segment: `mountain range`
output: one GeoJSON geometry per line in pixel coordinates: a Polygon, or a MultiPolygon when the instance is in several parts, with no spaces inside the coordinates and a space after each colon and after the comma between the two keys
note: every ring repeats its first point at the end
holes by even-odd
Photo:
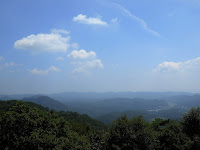
{"type": "Polygon", "coordinates": [[[150,120],[157,117],[166,118],[176,119],[180,119],[186,111],[192,107],[200,106],[200,96],[199,94],[176,92],[123,92],[115,93],[109,92],[111,93],[69,93],[53,94],[48,96],[42,95],[6,95],[0,96],[0,100],[8,100],[13,99],[26,101],[35,103],[54,110],[59,111],[68,111],[77,112],[81,114],[86,114],[103,122],[108,123],[117,118],[125,114],[129,117],[143,115],[146,120],[150,120]],[[125,96],[120,98],[119,96],[125,96]]]}

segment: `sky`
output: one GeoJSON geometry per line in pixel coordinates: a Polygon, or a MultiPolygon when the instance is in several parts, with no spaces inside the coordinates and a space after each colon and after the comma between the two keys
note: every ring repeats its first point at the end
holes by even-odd
{"type": "Polygon", "coordinates": [[[43,94],[65,92],[90,92],[151,91],[175,91],[200,92],[200,0],[166,0],[164,1],[156,0],[62,0],[0,0],[0,94],[43,94]]]}

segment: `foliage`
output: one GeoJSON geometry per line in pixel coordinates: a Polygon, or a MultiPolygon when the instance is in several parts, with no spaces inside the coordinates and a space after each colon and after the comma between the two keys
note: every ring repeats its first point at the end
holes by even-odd
{"type": "Polygon", "coordinates": [[[183,129],[186,134],[190,136],[194,136],[195,135],[200,136],[200,108],[192,108],[188,113],[184,115],[182,122],[183,126],[183,129]]]}
{"type": "Polygon", "coordinates": [[[191,147],[192,142],[190,141],[189,137],[188,137],[182,132],[182,128],[179,123],[177,123],[170,121],[168,124],[163,127],[159,133],[157,133],[157,145],[156,149],[160,150],[161,149],[179,150],[189,150],[191,147]]]}
{"type": "MultiPolygon", "coordinates": [[[[2,101],[0,99],[0,110],[3,111],[7,111],[12,107],[14,106],[19,102],[16,100],[2,101]]],[[[23,104],[30,107],[31,108],[37,108],[43,111],[49,111],[49,108],[41,106],[41,105],[36,104],[32,102],[23,102],[23,104]]]]}
{"type": "Polygon", "coordinates": [[[132,149],[139,150],[146,150],[151,149],[153,138],[151,134],[151,131],[147,124],[141,116],[136,118],[132,118],[130,121],[126,116],[123,116],[117,120],[111,128],[110,131],[107,142],[107,149],[115,149],[128,150],[132,149]]]}
{"type": "Polygon", "coordinates": [[[188,136],[189,136],[192,141],[192,149],[196,150],[199,149],[200,145],[200,108],[192,108],[189,112],[185,114],[183,118],[181,124],[182,122],[183,128],[183,132],[188,136]]]}
{"type": "Polygon", "coordinates": [[[46,150],[51,149],[59,150],[63,149],[70,150],[199,150],[200,144],[200,108],[193,108],[187,113],[183,117],[181,121],[175,121],[168,119],[155,118],[150,123],[146,122],[142,116],[130,118],[126,116],[122,116],[112,123],[109,129],[106,125],[86,115],[81,115],[75,112],[56,112],[36,104],[29,102],[18,101],[12,100],[14,101],[0,101],[0,149],[9,149],[24,150],[28,149],[33,150],[42,149],[46,150]]]}
{"type": "Polygon", "coordinates": [[[106,130],[107,128],[107,126],[103,123],[92,118],[85,114],[81,115],[80,114],[76,112],[72,112],[68,111],[67,112],[61,111],[62,112],[58,112],[58,115],[65,118],[68,122],[75,123],[79,123],[85,126],[91,127],[98,130],[106,130]]]}
{"type": "Polygon", "coordinates": [[[51,109],[53,109],[57,111],[66,110],[68,110],[68,107],[64,104],[47,96],[34,96],[30,97],[27,97],[23,98],[23,101],[26,101],[35,103],[45,107],[47,107],[51,109]]]}
{"type": "Polygon", "coordinates": [[[32,109],[23,104],[23,102],[19,102],[16,106],[13,107],[1,117],[0,124],[0,149],[7,149],[5,148],[14,149],[20,149],[20,150],[29,148],[34,149],[88,149],[90,145],[86,137],[77,135],[77,133],[70,129],[69,123],[64,119],[57,116],[54,111],[44,112],[36,108],[32,109]]]}

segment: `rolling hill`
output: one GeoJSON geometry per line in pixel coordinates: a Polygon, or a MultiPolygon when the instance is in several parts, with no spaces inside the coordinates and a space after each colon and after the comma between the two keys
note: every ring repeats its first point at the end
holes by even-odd
{"type": "Polygon", "coordinates": [[[61,110],[66,111],[70,109],[67,107],[68,106],[62,103],[47,96],[33,96],[31,97],[27,97],[22,99],[23,101],[27,101],[32,102],[43,106],[45,107],[49,107],[47,108],[53,109],[57,111],[63,111],[61,110]]]}

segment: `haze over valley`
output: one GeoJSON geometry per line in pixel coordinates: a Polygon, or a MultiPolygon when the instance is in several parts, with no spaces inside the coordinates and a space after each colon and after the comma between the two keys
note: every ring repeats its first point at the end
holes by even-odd
{"type": "Polygon", "coordinates": [[[81,114],[86,114],[91,117],[106,123],[110,123],[114,120],[123,115],[126,115],[130,117],[136,116],[143,115],[146,120],[150,121],[155,118],[171,119],[176,120],[180,120],[185,113],[191,108],[200,106],[200,94],[189,93],[185,92],[119,92],[97,93],[88,93],[68,92],[63,93],[54,94],[46,95],[0,95],[0,100],[20,100],[32,102],[57,111],[70,111],[77,112],[81,114]]]}
{"type": "Polygon", "coordinates": [[[200,150],[200,145],[200,22],[200,0],[79,0],[0,0],[0,149],[5,150],[118,150],[200,150]]]}

